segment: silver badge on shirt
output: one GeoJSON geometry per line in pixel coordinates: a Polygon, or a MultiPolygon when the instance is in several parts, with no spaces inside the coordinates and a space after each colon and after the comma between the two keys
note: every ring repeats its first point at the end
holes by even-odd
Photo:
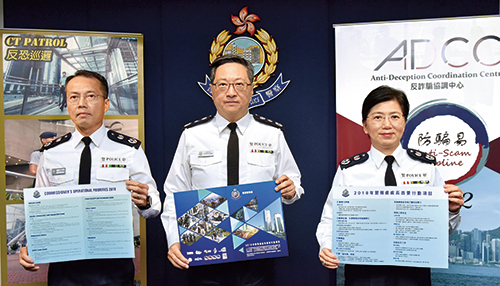
{"type": "Polygon", "coordinates": [[[207,150],[205,151],[199,151],[198,156],[199,158],[206,157],[213,157],[214,155],[214,151],[212,150],[207,150]]]}
{"type": "Polygon", "coordinates": [[[66,168],[62,167],[64,168],[55,168],[51,170],[52,175],[54,176],[61,175],[65,175],[66,173],[66,168]]]}

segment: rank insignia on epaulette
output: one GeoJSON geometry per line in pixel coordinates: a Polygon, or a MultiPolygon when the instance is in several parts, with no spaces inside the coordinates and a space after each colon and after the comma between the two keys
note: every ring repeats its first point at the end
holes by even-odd
{"type": "Polygon", "coordinates": [[[210,121],[213,117],[213,115],[209,115],[201,119],[185,124],[183,128],[184,129],[190,128],[196,126],[210,121]]]}
{"type": "Polygon", "coordinates": [[[436,157],[430,154],[414,149],[407,149],[407,153],[412,159],[426,163],[431,164],[436,164],[436,157]]]}
{"type": "Polygon", "coordinates": [[[137,149],[141,146],[141,141],[137,140],[137,139],[120,133],[110,130],[109,130],[107,134],[109,139],[116,142],[127,145],[128,146],[133,147],[137,149]]]}
{"type": "Polygon", "coordinates": [[[52,141],[45,144],[41,149],[42,152],[49,149],[57,146],[61,144],[70,140],[72,135],[71,133],[68,133],[64,135],[60,137],[59,137],[52,141]]]}
{"type": "Polygon", "coordinates": [[[369,157],[368,153],[364,152],[353,156],[349,158],[345,159],[340,162],[340,165],[341,169],[345,169],[361,163],[365,162],[369,157]]]}
{"type": "Polygon", "coordinates": [[[252,114],[255,120],[261,123],[278,128],[282,130],[284,129],[284,126],[281,124],[277,122],[270,119],[268,119],[262,116],[256,114],[252,114]]]}

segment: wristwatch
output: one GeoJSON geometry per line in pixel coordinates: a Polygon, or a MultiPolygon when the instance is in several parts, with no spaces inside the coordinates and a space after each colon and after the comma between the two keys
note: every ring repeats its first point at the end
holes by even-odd
{"type": "Polygon", "coordinates": [[[146,202],[146,206],[143,207],[139,206],[137,207],[141,210],[146,210],[150,208],[151,206],[151,198],[148,194],[146,202]]]}

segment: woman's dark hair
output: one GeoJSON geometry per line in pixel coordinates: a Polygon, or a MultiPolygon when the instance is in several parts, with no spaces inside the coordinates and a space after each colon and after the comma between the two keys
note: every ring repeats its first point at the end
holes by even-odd
{"type": "Polygon", "coordinates": [[[379,103],[387,101],[396,100],[399,104],[401,108],[405,121],[406,121],[409,113],[409,102],[406,95],[403,91],[384,85],[378,87],[370,92],[365,99],[362,106],[362,121],[366,122],[368,115],[373,107],[379,103]]]}

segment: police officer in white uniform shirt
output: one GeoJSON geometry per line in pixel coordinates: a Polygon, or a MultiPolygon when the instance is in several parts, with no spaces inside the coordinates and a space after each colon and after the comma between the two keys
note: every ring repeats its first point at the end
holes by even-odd
{"type": "MultiPolygon", "coordinates": [[[[141,216],[148,218],[157,216],[161,208],[161,204],[155,181],[152,177],[147,159],[144,152],[140,146],[141,142],[135,139],[107,129],[103,124],[104,113],[109,109],[108,87],[106,79],[99,74],[91,71],[80,70],[66,80],[66,92],[68,112],[77,129],[72,133],[68,133],[44,146],[38,167],[36,179],[36,187],[75,185],[79,184],[80,158],[85,145],[82,138],[87,137],[91,139],[89,144],[91,156],[89,183],[94,184],[116,182],[126,182],[126,188],[132,192],[132,201],[141,216]]],[[[53,263],[49,265],[48,285],[134,285],[134,264],[131,258],[124,259],[95,259],[53,263]]],[[[20,264],[27,270],[36,272],[39,268],[28,255],[28,249],[23,247],[19,256],[20,264]]]]}
{"type": "MultiPolygon", "coordinates": [[[[449,233],[453,232],[458,226],[460,222],[460,208],[464,204],[462,191],[456,185],[446,185],[435,165],[436,160],[433,156],[413,149],[404,150],[400,144],[409,111],[409,103],[404,92],[387,86],[380,86],[369,93],[365,99],[362,107],[363,125],[364,131],[370,138],[372,146],[368,153],[362,153],[341,161],[333,182],[333,187],[344,186],[386,186],[385,176],[388,163],[385,158],[388,154],[393,156],[392,168],[394,173],[395,185],[401,186],[410,183],[412,187],[427,186],[443,186],[443,191],[449,194],[449,233]]],[[[430,285],[430,268],[379,266],[345,265],[345,285],[379,285],[383,286],[390,285],[430,285]]],[[[319,259],[324,266],[331,269],[336,269],[340,263],[332,252],[332,230],[333,194],[330,190],[316,234],[320,248],[319,259]]]]}
{"type": "MultiPolygon", "coordinates": [[[[189,262],[181,253],[178,233],[173,193],[181,191],[228,186],[227,150],[230,133],[229,123],[236,123],[236,132],[238,137],[239,161],[239,184],[244,184],[275,180],[277,185],[274,191],[280,191],[284,203],[290,204],[300,198],[304,191],[300,184],[300,173],[286,142],[280,124],[249,113],[248,108],[253,92],[253,65],[238,56],[222,56],[212,63],[210,76],[213,99],[218,114],[210,116],[186,125],[181,137],[169,172],[164,185],[166,196],[161,217],[166,233],[169,247],[168,258],[175,267],[188,270],[189,262]]],[[[272,285],[272,259],[262,259],[264,260],[227,263],[216,265],[199,266],[189,269],[187,274],[190,285],[204,285],[204,283],[216,283],[211,285],[272,285]]]]}
{"type": "Polygon", "coordinates": [[[40,158],[42,153],[41,152],[44,145],[56,139],[57,133],[48,131],[44,132],[42,132],[39,136],[42,144],[42,148],[38,149],[31,153],[30,158],[30,163],[29,168],[30,172],[32,175],[36,175],[36,171],[39,163],[40,158]]]}

